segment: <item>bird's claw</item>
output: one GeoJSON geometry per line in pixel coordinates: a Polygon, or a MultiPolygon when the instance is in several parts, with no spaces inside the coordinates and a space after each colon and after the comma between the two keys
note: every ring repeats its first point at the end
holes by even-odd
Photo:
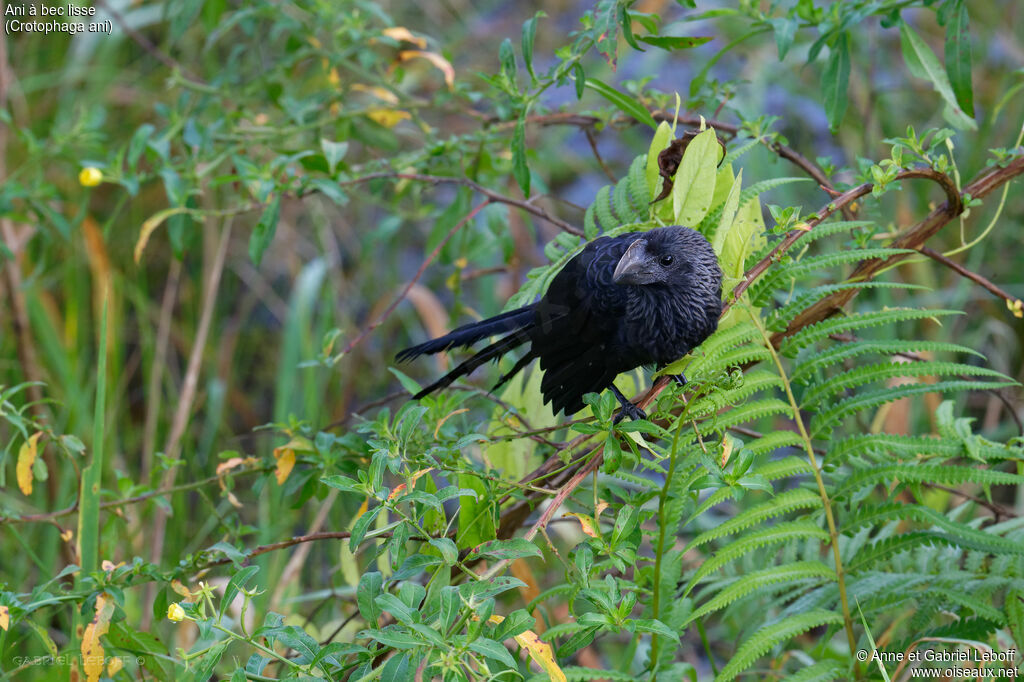
{"type": "Polygon", "coordinates": [[[616,415],[613,423],[618,423],[627,416],[633,421],[640,420],[646,420],[647,416],[646,412],[635,404],[631,402],[627,401],[616,415]]]}
{"type": "Polygon", "coordinates": [[[674,374],[676,375],[671,375],[671,377],[679,387],[685,387],[687,384],[687,380],[684,374],[674,374]]]}

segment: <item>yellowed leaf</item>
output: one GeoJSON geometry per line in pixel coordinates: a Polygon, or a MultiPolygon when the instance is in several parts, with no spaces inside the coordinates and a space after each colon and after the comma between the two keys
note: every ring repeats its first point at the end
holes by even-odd
{"type": "Polygon", "coordinates": [[[101,563],[101,567],[103,571],[108,572],[112,571],[121,566],[125,565],[124,561],[115,564],[109,560],[103,560],[101,563]]]}
{"type": "Polygon", "coordinates": [[[398,57],[399,61],[407,61],[411,59],[419,58],[428,60],[438,69],[443,73],[444,79],[449,89],[454,87],[455,72],[453,67],[449,61],[437,53],[420,50],[406,50],[399,52],[398,57]]]}
{"type": "Polygon", "coordinates": [[[379,108],[366,111],[366,116],[375,122],[385,127],[391,128],[401,121],[410,119],[411,115],[407,111],[396,109],[379,108]]]}
{"type": "Polygon", "coordinates": [[[7,631],[9,628],[10,618],[9,607],[5,605],[0,605],[0,629],[7,631]]]}
{"type": "Polygon", "coordinates": [[[244,507],[243,505],[234,494],[230,491],[225,491],[225,494],[230,504],[234,507],[239,509],[244,507]]]}
{"type": "Polygon", "coordinates": [[[573,512],[568,512],[562,515],[565,517],[575,517],[581,524],[581,528],[584,533],[590,537],[596,538],[600,537],[599,527],[595,519],[587,515],[573,512]]]}
{"type": "Polygon", "coordinates": [[[443,425],[446,421],[452,417],[462,413],[468,412],[468,408],[462,408],[453,411],[443,417],[437,422],[433,435],[436,440],[439,436],[439,430],[443,425]]]}
{"type": "Polygon", "coordinates": [[[273,451],[276,461],[275,478],[280,486],[286,481],[294,466],[295,462],[295,450],[288,448],[277,448],[273,451]]]}
{"type": "Polygon", "coordinates": [[[107,666],[108,677],[112,677],[122,670],[123,666],[123,659],[119,656],[114,656],[109,659],[107,666]]]}
{"type": "Polygon", "coordinates": [[[724,435],[722,441],[722,451],[720,467],[725,468],[730,458],[733,448],[733,441],[728,435],[724,435]]]}
{"type": "Polygon", "coordinates": [[[105,591],[97,597],[93,619],[86,627],[82,638],[81,651],[84,671],[88,682],[97,682],[101,677],[106,659],[104,650],[99,639],[108,631],[111,618],[114,612],[114,604],[112,598],[105,591]]]}
{"type": "Polygon", "coordinates": [[[149,218],[143,223],[140,234],[134,249],[134,260],[137,265],[140,261],[144,250],[153,232],[168,218],[174,215],[190,211],[187,207],[183,207],[179,206],[166,209],[155,214],[149,218]]]}
{"type": "Polygon", "coordinates": [[[218,465],[215,470],[215,475],[220,476],[224,473],[245,463],[245,458],[239,457],[233,457],[227,460],[226,460],[218,465]]]}
{"type": "Polygon", "coordinates": [[[71,529],[66,529],[61,531],[60,536],[63,541],[68,542],[72,540],[74,534],[71,529]]]}
{"type": "Polygon", "coordinates": [[[407,487],[405,483],[401,483],[394,488],[389,494],[387,499],[390,501],[404,494],[407,487]]]}
{"type": "Polygon", "coordinates": [[[188,587],[178,580],[174,578],[171,582],[171,586],[174,591],[178,594],[182,596],[187,600],[191,600],[192,594],[188,587]]]}
{"type": "Polygon", "coordinates": [[[309,439],[297,436],[295,436],[287,443],[274,449],[273,454],[277,462],[275,476],[279,485],[285,483],[293,468],[295,463],[296,451],[303,452],[309,452],[313,450],[313,446],[309,439]]]}
{"type": "Polygon", "coordinates": [[[369,496],[363,502],[354,517],[353,522],[356,520],[368,510],[369,496]]]}
{"type": "MultiPolygon", "coordinates": [[[[566,682],[567,678],[557,663],[550,645],[541,641],[536,633],[531,630],[527,630],[513,638],[520,646],[526,649],[532,660],[540,666],[548,675],[552,682],[566,682]]],[[[496,615],[489,616],[489,622],[493,624],[499,624],[504,621],[504,616],[496,615]]]]}
{"type": "Polygon", "coordinates": [[[16,476],[19,488],[24,495],[31,495],[33,488],[33,473],[32,468],[35,462],[37,455],[37,446],[39,438],[42,436],[42,432],[37,432],[30,437],[20,448],[16,468],[16,476]]]}
{"type": "Polygon", "coordinates": [[[355,91],[368,93],[381,100],[389,104],[398,104],[399,98],[391,91],[379,86],[369,86],[359,83],[351,84],[351,89],[355,91]]]}
{"type": "Polygon", "coordinates": [[[416,45],[421,48],[427,47],[427,42],[425,38],[413,34],[405,27],[398,26],[386,28],[382,31],[383,35],[395,40],[408,42],[416,45]]]}
{"type": "Polygon", "coordinates": [[[600,499],[595,507],[594,516],[595,518],[599,518],[602,513],[610,506],[608,502],[600,499]]]}

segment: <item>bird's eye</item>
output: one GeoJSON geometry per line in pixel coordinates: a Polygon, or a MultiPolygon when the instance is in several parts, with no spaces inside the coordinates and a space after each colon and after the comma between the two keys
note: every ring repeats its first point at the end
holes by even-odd
{"type": "Polygon", "coordinates": [[[661,257],[660,262],[663,266],[668,266],[672,264],[673,260],[672,255],[665,255],[661,257]]]}

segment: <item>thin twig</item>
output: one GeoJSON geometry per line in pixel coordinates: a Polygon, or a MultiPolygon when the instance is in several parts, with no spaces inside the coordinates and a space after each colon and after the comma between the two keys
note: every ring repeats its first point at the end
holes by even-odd
{"type": "Polygon", "coordinates": [[[424,261],[413,277],[405,286],[396,298],[378,319],[365,328],[345,346],[340,355],[346,355],[369,334],[385,321],[405,298],[412,286],[416,284],[429,265],[438,255],[448,240],[487,206],[492,203],[492,199],[489,198],[479,204],[450,229],[443,239],[433,250],[424,261]]]}
{"type": "MultiPolygon", "coordinates": [[[[167,445],[164,450],[169,461],[174,462],[180,458],[182,439],[190,417],[197,388],[202,359],[210,329],[232,230],[232,221],[229,217],[225,222],[207,281],[199,324],[189,359],[181,392],[173,419],[167,445]]],[[[151,562],[158,563],[162,557],[168,513],[164,507],[157,507],[150,533],[151,551],[151,562]]],[[[173,485],[179,467],[171,465],[161,478],[161,487],[169,487],[173,485]]],[[[143,629],[147,628],[152,615],[148,610],[143,615],[143,629]]],[[[156,587],[151,584],[150,593],[156,587]]],[[[146,594],[152,600],[153,594],[146,594]]]]}
{"type": "Polygon", "coordinates": [[[159,418],[162,395],[161,385],[169,342],[171,322],[181,271],[181,260],[172,257],[162,298],[157,329],[156,342],[147,391],[148,397],[144,424],[141,471],[140,479],[148,483],[155,449],[157,423],[159,418]]]}
{"type": "Polygon", "coordinates": [[[999,287],[983,276],[970,270],[962,265],[957,263],[939,252],[926,246],[921,246],[916,249],[924,255],[953,270],[962,276],[972,281],[981,286],[996,296],[1003,299],[1012,306],[1020,300],[999,287]]]}
{"type": "Polygon", "coordinates": [[[364,183],[376,179],[401,179],[438,184],[454,184],[468,187],[488,198],[490,203],[499,203],[514,206],[545,220],[566,232],[579,236],[584,236],[583,231],[565,221],[550,214],[543,209],[534,205],[531,200],[519,200],[495,192],[467,178],[450,176],[438,176],[413,173],[402,173],[387,171],[366,174],[360,177],[338,183],[340,187],[364,183]]]}
{"type": "Polygon", "coordinates": [[[189,73],[187,69],[160,49],[147,38],[127,24],[121,15],[110,7],[105,0],[95,0],[94,4],[100,7],[111,16],[125,34],[145,51],[161,63],[172,70],[176,70],[199,84],[203,84],[202,80],[189,73]]]}
{"type": "Polygon", "coordinates": [[[617,178],[612,172],[603,159],[598,149],[597,144],[592,127],[583,127],[583,131],[592,150],[594,156],[600,166],[608,179],[613,183],[617,182],[617,178]]]}

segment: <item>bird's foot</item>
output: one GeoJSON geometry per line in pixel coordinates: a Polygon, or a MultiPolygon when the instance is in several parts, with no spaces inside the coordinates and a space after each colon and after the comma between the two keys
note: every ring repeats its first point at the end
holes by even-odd
{"type": "Polygon", "coordinates": [[[688,382],[684,374],[676,374],[670,376],[675,382],[678,386],[682,387],[686,386],[688,382]]]}
{"type": "Polygon", "coordinates": [[[640,420],[646,420],[647,416],[646,412],[635,404],[627,400],[622,406],[620,410],[616,415],[613,423],[618,423],[627,416],[633,421],[640,420]]]}

